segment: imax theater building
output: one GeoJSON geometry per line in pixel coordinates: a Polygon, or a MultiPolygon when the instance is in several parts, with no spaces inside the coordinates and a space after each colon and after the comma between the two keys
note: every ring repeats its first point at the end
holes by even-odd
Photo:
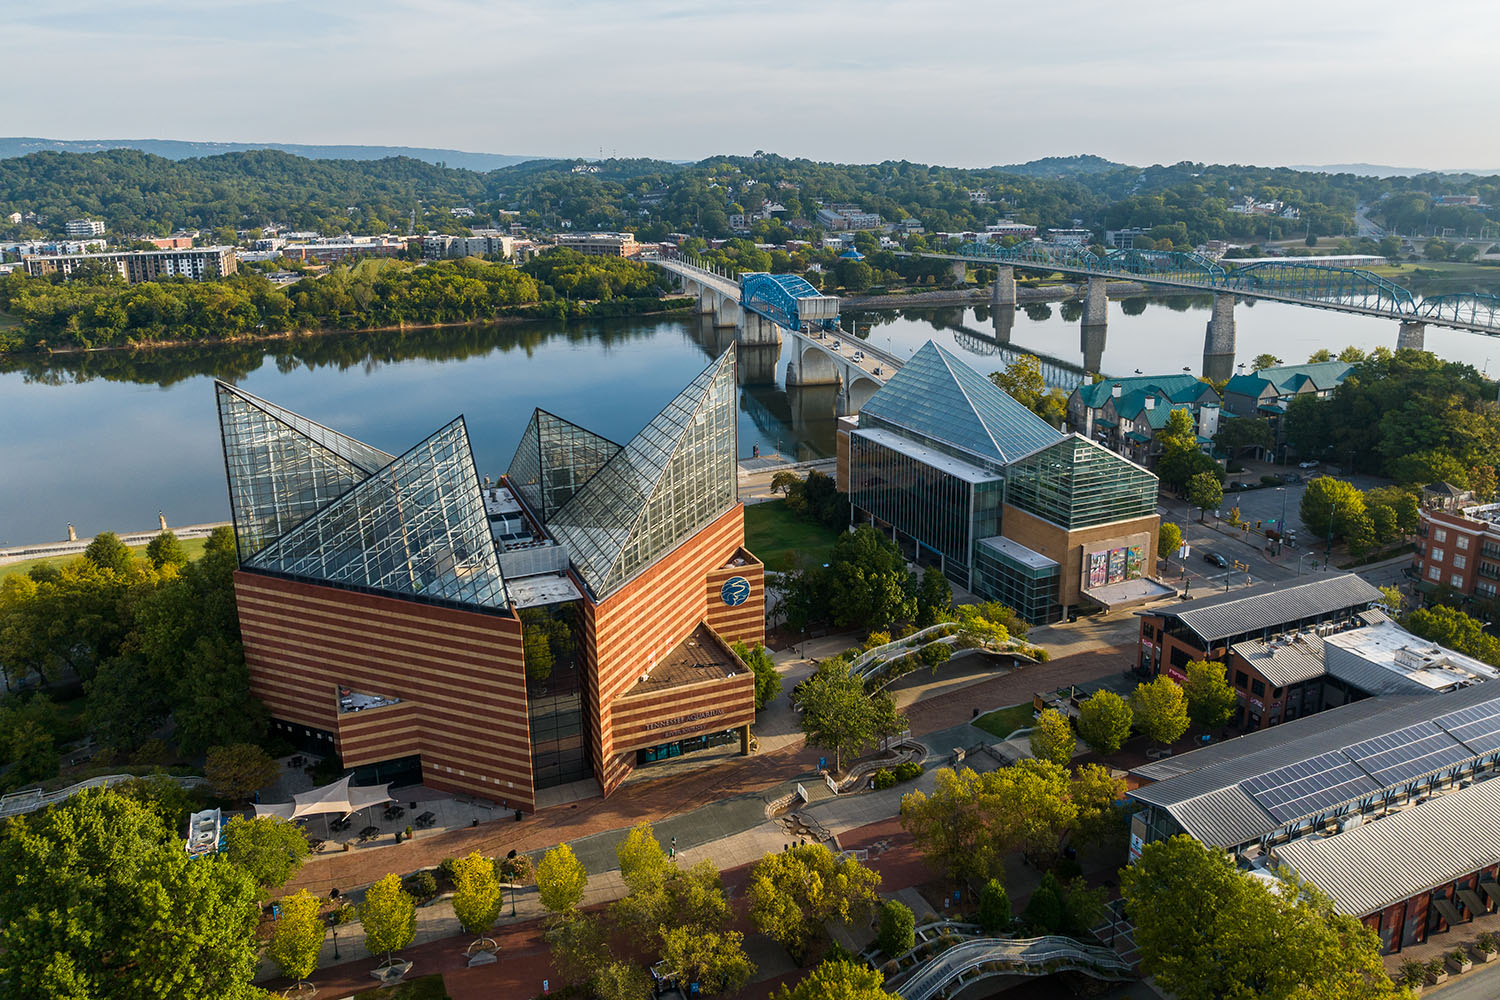
{"type": "Polygon", "coordinates": [[[340,756],[344,766],[372,779],[422,784],[533,811],[544,789],[592,779],[608,795],[639,766],[710,746],[736,744],[747,752],[753,712],[753,676],[728,645],[764,639],[763,567],[744,547],[743,510],[737,495],[734,352],[716,359],[635,437],[622,445],[539,409],[534,412],[507,472],[495,481],[478,476],[462,416],[400,455],[391,455],[221,382],[216,394],[240,562],[235,589],[252,690],[268,707],[276,730],[303,749],[340,756]]]}

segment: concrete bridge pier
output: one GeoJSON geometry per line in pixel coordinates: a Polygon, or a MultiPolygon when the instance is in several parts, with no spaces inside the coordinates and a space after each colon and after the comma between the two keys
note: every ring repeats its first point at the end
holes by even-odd
{"type": "Polygon", "coordinates": [[[721,295],[718,299],[715,315],[715,325],[722,327],[738,327],[741,319],[742,309],[738,301],[726,295],[721,295]]]}
{"type": "Polygon", "coordinates": [[[1009,306],[1012,310],[1012,317],[1014,308],[1017,303],[1016,296],[1016,287],[1013,266],[1002,266],[997,269],[996,277],[991,290],[991,305],[993,309],[998,310],[1009,306]]]}
{"type": "Polygon", "coordinates": [[[1101,277],[1091,277],[1087,280],[1084,298],[1082,321],[1083,327],[1098,326],[1103,327],[1107,322],[1107,305],[1106,280],[1101,277]]]}
{"type": "Polygon", "coordinates": [[[781,344],[780,328],[772,321],[758,314],[742,308],[740,324],[737,329],[737,341],[742,345],[781,344]]]}
{"type": "Polygon", "coordinates": [[[697,311],[699,315],[714,315],[718,307],[718,294],[709,287],[700,284],[697,299],[697,311]]]}
{"type": "Polygon", "coordinates": [[[1425,322],[1403,320],[1400,324],[1396,348],[1398,350],[1410,349],[1420,351],[1425,350],[1425,322]]]}
{"type": "Polygon", "coordinates": [[[838,366],[825,352],[818,348],[809,346],[798,350],[787,366],[786,385],[793,386],[829,385],[837,386],[842,383],[838,366]]]}
{"type": "Polygon", "coordinates": [[[774,386],[780,353],[780,344],[742,344],[737,348],[736,363],[738,383],[743,386],[759,385],[774,386]]]}
{"type": "Polygon", "coordinates": [[[967,264],[963,261],[956,261],[951,264],[952,283],[957,286],[963,286],[967,281],[967,264]]]}
{"type": "Polygon", "coordinates": [[[1009,344],[1015,322],[1016,310],[1015,305],[1003,306],[994,307],[992,314],[992,320],[995,339],[1001,344],[1009,344]]]}
{"type": "Polygon", "coordinates": [[[1102,357],[1106,344],[1107,327],[1104,323],[1092,324],[1084,323],[1081,328],[1080,349],[1083,355],[1083,369],[1089,373],[1099,373],[1102,365],[1102,357]]]}
{"type": "Polygon", "coordinates": [[[1236,344],[1234,309],[1234,296],[1230,294],[1217,294],[1214,300],[1211,317],[1206,326],[1203,363],[1203,376],[1217,382],[1229,378],[1233,373],[1236,344]]]}

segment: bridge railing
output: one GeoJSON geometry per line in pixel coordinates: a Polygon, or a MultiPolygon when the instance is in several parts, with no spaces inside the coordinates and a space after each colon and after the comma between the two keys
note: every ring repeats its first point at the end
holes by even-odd
{"type": "Polygon", "coordinates": [[[955,945],[931,959],[894,990],[904,1000],[928,1000],[971,973],[993,965],[1012,965],[1030,968],[1043,967],[1049,972],[1061,966],[1102,978],[1122,978],[1131,974],[1131,965],[1112,950],[1099,946],[1086,945],[1074,939],[1060,936],[1044,936],[1024,939],[981,938],[955,945]]]}
{"type": "Polygon", "coordinates": [[[679,255],[678,260],[698,270],[703,271],[734,282],[739,282],[739,273],[736,269],[720,265],[715,262],[709,261],[694,254],[689,253],[679,255]]]}

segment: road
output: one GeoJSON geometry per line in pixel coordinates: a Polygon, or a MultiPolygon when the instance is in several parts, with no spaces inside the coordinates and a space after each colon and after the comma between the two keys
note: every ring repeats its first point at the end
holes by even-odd
{"type": "Polygon", "coordinates": [[[1481,967],[1462,977],[1431,991],[1429,994],[1443,1000],[1495,1000],[1500,997],[1500,962],[1486,967],[1481,967]]]}

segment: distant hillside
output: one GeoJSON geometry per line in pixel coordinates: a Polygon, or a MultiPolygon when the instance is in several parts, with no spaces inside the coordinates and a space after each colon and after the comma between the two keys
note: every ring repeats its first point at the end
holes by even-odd
{"type": "Polygon", "coordinates": [[[391,157],[405,156],[431,164],[441,163],[449,167],[485,172],[534,159],[530,156],[471,152],[448,149],[394,146],[336,145],[311,145],[276,143],[203,142],[149,139],[95,140],[62,140],[28,137],[0,137],[0,159],[23,156],[40,151],[93,152],[111,149],[133,149],[173,160],[265,149],[274,149],[310,159],[375,160],[391,157]]]}
{"type": "Polygon", "coordinates": [[[1348,163],[1342,164],[1307,165],[1292,165],[1288,169],[1301,171],[1331,173],[1346,173],[1360,176],[1383,177],[1414,177],[1429,174],[1464,174],[1478,176],[1492,176],[1500,172],[1495,169],[1476,170],[1438,169],[1402,167],[1364,163],[1348,163]]]}
{"type": "Polygon", "coordinates": [[[1020,164],[1005,165],[994,168],[999,171],[1022,176],[1045,178],[1068,178],[1112,172],[1129,166],[1090,154],[1065,157],[1046,157],[1020,164]]]}

